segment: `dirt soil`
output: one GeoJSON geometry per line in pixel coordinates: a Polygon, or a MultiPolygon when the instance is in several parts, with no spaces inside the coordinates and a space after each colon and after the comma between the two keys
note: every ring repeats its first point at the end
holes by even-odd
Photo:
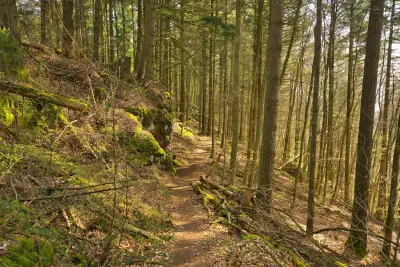
{"type": "Polygon", "coordinates": [[[218,224],[210,224],[207,216],[207,212],[202,205],[200,198],[193,193],[190,183],[199,179],[200,175],[207,172],[211,168],[210,164],[211,138],[199,136],[196,141],[196,145],[184,153],[184,148],[187,149],[190,144],[184,145],[178,150],[178,159],[181,157],[186,161],[184,165],[177,168],[177,175],[171,182],[169,186],[171,190],[173,223],[175,232],[172,246],[170,266],[216,266],[216,255],[222,253],[221,244],[225,238],[227,233],[226,229],[218,224]]]}

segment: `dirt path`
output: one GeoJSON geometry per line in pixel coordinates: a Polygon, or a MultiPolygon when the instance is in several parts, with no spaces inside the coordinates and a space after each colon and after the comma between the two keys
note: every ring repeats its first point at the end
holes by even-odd
{"type": "Polygon", "coordinates": [[[209,157],[211,148],[211,142],[209,137],[198,137],[196,148],[184,159],[189,163],[177,169],[177,177],[172,181],[170,186],[172,198],[173,212],[173,220],[175,231],[170,266],[214,266],[211,259],[217,243],[217,238],[210,227],[205,209],[202,207],[197,198],[193,193],[190,183],[198,179],[203,170],[209,166],[205,164],[209,157]]]}

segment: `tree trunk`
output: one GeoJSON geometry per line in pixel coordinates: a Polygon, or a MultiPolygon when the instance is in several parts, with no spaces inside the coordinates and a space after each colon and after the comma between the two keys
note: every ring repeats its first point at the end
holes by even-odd
{"type": "Polygon", "coordinates": [[[275,1],[270,1],[269,30],[267,49],[267,60],[266,64],[267,72],[266,83],[268,87],[265,99],[264,121],[262,145],[261,149],[259,173],[260,178],[259,182],[263,200],[267,208],[267,212],[269,212],[272,204],[272,196],[274,172],[275,150],[277,122],[278,102],[280,83],[280,66],[282,47],[282,39],[284,0],[277,0],[275,1]]]}
{"type": "MultiPolygon", "coordinates": [[[[398,182],[400,154],[400,118],[398,118],[397,135],[393,157],[392,168],[392,173],[390,191],[389,203],[386,220],[384,231],[385,233],[385,238],[388,240],[392,240],[392,234],[394,226],[395,220],[396,204],[397,200],[398,182]]],[[[382,252],[388,259],[390,255],[391,244],[385,241],[382,248],[382,252]]],[[[393,0],[392,11],[392,21],[393,19],[393,13],[395,5],[395,0],[393,0]]]]}
{"type": "Polygon", "coordinates": [[[3,28],[10,29],[11,34],[14,38],[19,39],[18,22],[18,18],[16,4],[16,0],[1,0],[0,3],[0,28],[5,29],[3,28]]]}
{"type": "Polygon", "coordinates": [[[140,58],[142,47],[142,30],[143,18],[142,11],[143,9],[142,4],[142,0],[137,0],[138,17],[137,26],[138,26],[137,31],[137,35],[136,40],[137,44],[135,53],[134,66],[135,71],[138,71],[140,58]]]}
{"type": "Polygon", "coordinates": [[[314,215],[314,182],[315,176],[317,139],[318,119],[318,113],[319,105],[318,101],[319,95],[320,63],[321,59],[321,41],[322,19],[322,0],[317,0],[317,10],[316,23],[314,31],[314,72],[313,87],[314,85],[313,93],[312,110],[310,143],[310,152],[308,170],[309,185],[308,196],[307,230],[306,228],[307,233],[311,235],[313,233],[314,215]]]}
{"type": "Polygon", "coordinates": [[[368,196],[370,180],[371,155],[372,147],[372,140],[374,121],[374,113],[377,81],[377,77],[383,20],[384,0],[371,1],[370,8],[370,12],[367,36],[366,51],[361,101],[361,106],[357,150],[357,156],[355,182],[353,208],[351,223],[351,228],[358,231],[352,231],[347,242],[354,252],[361,256],[365,256],[367,252],[367,233],[368,229],[367,225],[368,215],[368,196]]]}
{"type": "Polygon", "coordinates": [[[293,27],[286,56],[282,67],[281,76],[280,74],[281,81],[282,81],[285,75],[286,69],[290,58],[291,52],[293,46],[297,31],[298,22],[302,5],[303,0],[297,0],[297,3],[295,15],[293,27]]]}
{"type": "Polygon", "coordinates": [[[102,19],[102,11],[101,0],[95,0],[95,12],[94,16],[93,33],[94,38],[93,43],[93,58],[95,61],[99,61],[99,53],[100,43],[101,27],[103,22],[102,19]]]}
{"type": "Polygon", "coordinates": [[[185,59],[185,33],[184,28],[185,30],[184,21],[184,10],[183,12],[184,4],[184,0],[180,0],[181,23],[180,27],[181,33],[180,39],[181,38],[180,60],[181,61],[180,68],[180,107],[179,118],[182,123],[185,123],[185,113],[186,115],[185,106],[185,64],[186,66],[185,59]]]}
{"type": "Polygon", "coordinates": [[[63,10],[63,49],[62,49],[64,57],[72,57],[73,41],[74,28],[73,21],[73,0],[62,0],[63,10]]]}
{"type": "Polygon", "coordinates": [[[392,49],[394,20],[395,10],[394,12],[395,5],[395,1],[393,1],[391,14],[389,35],[387,55],[387,65],[385,85],[385,90],[383,110],[382,126],[381,153],[380,158],[379,177],[378,181],[379,185],[378,200],[377,210],[375,216],[379,221],[383,222],[385,215],[384,213],[387,200],[386,198],[387,180],[387,172],[389,152],[388,143],[388,127],[389,107],[390,99],[389,95],[390,93],[390,89],[392,57],[392,49]]]}
{"type": "Polygon", "coordinates": [[[109,64],[112,65],[113,65],[114,61],[114,39],[113,14],[113,0],[108,0],[108,4],[109,10],[108,9],[109,21],[109,64]]]}
{"type": "MultiPolygon", "coordinates": [[[[345,202],[350,203],[350,178],[351,172],[350,161],[351,153],[350,149],[351,143],[351,124],[352,126],[351,118],[352,106],[353,84],[354,73],[353,69],[354,55],[353,56],[354,36],[354,24],[353,20],[350,20],[349,41],[349,56],[348,63],[347,86],[346,111],[346,136],[345,159],[345,165],[344,198],[345,202]]],[[[350,8],[350,17],[353,17],[354,13],[354,4],[352,1],[350,8]]]]}
{"type": "Polygon", "coordinates": [[[230,163],[230,167],[232,171],[232,174],[230,178],[230,185],[235,185],[236,175],[236,164],[238,148],[239,128],[239,93],[240,89],[239,80],[239,67],[240,45],[241,33],[240,29],[241,25],[241,10],[242,0],[236,0],[236,32],[234,50],[234,56],[233,81],[232,104],[232,146],[230,163]]]}
{"type": "MultiPolygon", "coordinates": [[[[334,140],[333,129],[334,95],[334,81],[335,77],[334,75],[335,45],[336,23],[336,0],[331,0],[331,20],[329,38],[329,45],[327,62],[329,83],[328,84],[329,89],[328,91],[329,101],[328,99],[327,133],[327,157],[325,177],[325,185],[329,184],[331,189],[334,183],[333,184],[334,171],[333,173],[334,165],[334,140]]],[[[326,190],[324,190],[323,201],[321,202],[325,203],[326,197],[326,190]]]]}
{"type": "Polygon", "coordinates": [[[49,0],[42,0],[40,1],[41,5],[41,43],[45,45],[48,45],[49,38],[48,33],[48,25],[50,14],[50,5],[49,0]]]}

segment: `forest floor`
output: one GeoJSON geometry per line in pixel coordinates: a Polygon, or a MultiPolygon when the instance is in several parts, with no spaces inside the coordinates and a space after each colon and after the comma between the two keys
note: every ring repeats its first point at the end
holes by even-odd
{"type": "MultiPolygon", "coordinates": [[[[282,253],[267,246],[261,249],[259,241],[255,241],[234,233],[225,226],[217,223],[211,223],[201,198],[193,193],[191,183],[199,180],[200,176],[210,172],[214,161],[210,159],[211,147],[211,141],[210,137],[195,135],[190,139],[182,137],[175,131],[171,149],[179,161],[183,162],[182,166],[177,168],[177,176],[173,178],[167,186],[170,188],[172,221],[174,228],[174,237],[172,241],[170,253],[169,266],[274,266],[261,251],[269,250],[285,263],[290,264],[291,253],[286,252],[282,253]]],[[[274,206],[284,211],[285,214],[276,213],[274,217],[279,223],[280,227],[284,225],[294,229],[298,227],[305,228],[307,210],[307,183],[298,183],[298,196],[294,210],[290,208],[293,191],[293,178],[284,171],[276,170],[276,190],[274,200],[274,206]]],[[[386,266],[379,258],[380,241],[369,236],[369,256],[363,259],[356,259],[344,249],[348,233],[341,231],[328,231],[314,236],[316,242],[336,252],[341,262],[346,263],[346,266],[386,266]]],[[[339,200],[329,204],[329,199],[324,203],[317,198],[315,224],[315,229],[342,227],[348,228],[352,211],[339,200]]],[[[220,183],[223,164],[222,159],[211,173],[210,179],[220,183]]],[[[382,234],[382,226],[371,218],[369,226],[375,233],[382,234]]],[[[243,170],[245,159],[244,150],[241,148],[238,159],[239,170],[243,170]]],[[[283,233],[282,244],[287,244],[291,248],[292,243],[284,241],[294,233],[283,233]]],[[[300,245],[308,246],[307,238],[300,236],[296,242],[300,245]]],[[[322,260],[326,255],[322,253],[313,255],[322,260]]],[[[271,224],[271,231],[283,232],[283,228],[278,230],[271,224]]],[[[327,260],[325,266],[339,266],[327,260]]],[[[311,254],[318,253],[318,247],[314,247],[316,250],[307,256],[312,258],[311,254]]],[[[307,262],[307,258],[300,257],[307,262]]]]}
{"type": "Polygon", "coordinates": [[[215,255],[223,253],[220,246],[228,233],[225,228],[217,224],[209,224],[207,213],[196,195],[194,194],[190,183],[198,180],[201,174],[206,172],[210,167],[210,161],[211,141],[210,137],[200,136],[196,138],[196,145],[191,144],[177,136],[174,138],[179,140],[180,148],[176,146],[176,151],[181,159],[186,163],[177,168],[177,175],[168,186],[171,190],[172,202],[172,217],[174,228],[174,237],[172,247],[170,262],[170,266],[215,266],[215,255]],[[187,147],[191,147],[186,153],[181,149],[187,147]]]}

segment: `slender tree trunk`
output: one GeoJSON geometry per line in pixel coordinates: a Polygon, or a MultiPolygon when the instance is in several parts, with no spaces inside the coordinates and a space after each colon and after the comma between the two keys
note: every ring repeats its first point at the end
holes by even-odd
{"type": "MultiPolygon", "coordinates": [[[[389,203],[384,231],[386,240],[392,240],[392,235],[394,227],[395,221],[396,204],[397,200],[398,182],[399,169],[400,157],[400,118],[398,118],[397,135],[393,157],[392,170],[390,192],[389,203]]],[[[388,259],[390,255],[391,244],[385,241],[382,248],[382,252],[388,259]]],[[[392,21],[393,19],[393,12],[395,5],[395,0],[393,0],[392,11],[392,21]]]]}
{"type": "Polygon", "coordinates": [[[319,105],[318,101],[319,95],[320,63],[321,59],[321,40],[322,18],[322,0],[317,0],[317,20],[316,25],[314,31],[315,36],[314,47],[314,62],[315,66],[314,77],[313,83],[314,83],[313,93],[312,110],[311,126],[310,145],[310,155],[308,169],[309,186],[308,197],[307,229],[306,230],[309,235],[312,235],[313,231],[314,219],[314,181],[315,177],[316,157],[317,138],[318,120],[318,113],[319,105]]]}
{"type": "Polygon", "coordinates": [[[48,31],[48,25],[50,14],[50,4],[49,0],[42,0],[40,1],[41,5],[41,43],[47,45],[49,40],[48,31]]]}
{"type": "Polygon", "coordinates": [[[122,63],[126,60],[127,44],[126,40],[127,36],[126,32],[126,17],[125,4],[123,0],[120,4],[121,6],[122,25],[122,60],[121,64],[122,63]]]}
{"type": "Polygon", "coordinates": [[[297,171],[294,182],[294,187],[292,199],[291,209],[295,208],[295,204],[297,196],[297,189],[298,181],[299,181],[302,174],[303,153],[305,144],[305,137],[307,128],[309,109],[310,104],[311,100],[313,85],[314,76],[315,68],[315,61],[314,59],[312,70],[310,81],[309,91],[307,95],[303,125],[300,142],[300,146],[299,159],[297,167],[297,171]]]}
{"type": "Polygon", "coordinates": [[[157,0],[151,0],[146,3],[146,7],[147,11],[146,15],[145,38],[148,40],[145,42],[147,47],[146,50],[146,62],[145,73],[144,82],[147,83],[151,81],[153,77],[154,47],[154,34],[155,12],[155,7],[157,0]]]}
{"type": "Polygon", "coordinates": [[[109,63],[111,66],[114,62],[114,35],[113,16],[113,0],[108,0],[108,10],[109,20],[108,18],[109,24],[109,63]]]}
{"type": "Polygon", "coordinates": [[[287,67],[290,57],[293,46],[297,31],[298,23],[300,15],[301,8],[302,6],[303,0],[297,0],[297,3],[295,15],[293,27],[290,40],[289,43],[287,53],[282,67],[281,76],[280,74],[281,81],[283,80],[286,72],[287,67]]]}
{"type": "MultiPolygon", "coordinates": [[[[298,84],[299,73],[301,66],[300,67],[298,63],[297,67],[296,74],[294,82],[292,80],[291,83],[290,88],[291,88],[289,100],[289,106],[288,115],[286,123],[285,135],[284,142],[284,149],[283,158],[284,162],[286,162],[290,153],[290,146],[291,132],[292,118],[295,105],[296,97],[296,92],[298,84]]],[[[301,54],[300,57],[302,56],[301,54]]]]}
{"type": "Polygon", "coordinates": [[[101,29],[102,21],[102,13],[101,0],[95,0],[95,12],[94,16],[93,33],[94,38],[93,43],[93,58],[95,61],[99,61],[99,54],[101,29]]]}
{"type": "MultiPolygon", "coordinates": [[[[186,66],[185,59],[185,33],[184,28],[185,30],[184,21],[184,10],[183,12],[184,4],[184,0],[180,0],[181,22],[180,28],[181,34],[181,41],[180,58],[181,62],[180,67],[180,81],[181,79],[180,88],[180,108],[179,117],[180,121],[184,124],[186,119],[185,116],[186,113],[185,108],[185,77],[185,64],[186,66]]],[[[183,124],[182,127],[184,127],[183,124]]]]}
{"type": "Polygon", "coordinates": [[[367,36],[366,50],[361,101],[361,106],[357,150],[357,157],[353,209],[351,223],[351,228],[355,230],[351,232],[347,243],[353,250],[357,254],[361,256],[365,256],[367,252],[367,235],[368,229],[367,225],[368,215],[368,196],[370,180],[372,140],[374,121],[374,113],[377,82],[377,73],[378,69],[381,38],[383,20],[384,0],[371,1],[370,8],[370,12],[367,36]]]}
{"type": "Polygon", "coordinates": [[[389,110],[390,96],[389,98],[390,91],[392,52],[393,33],[394,31],[395,0],[393,0],[390,23],[389,35],[387,55],[387,64],[385,86],[385,92],[383,109],[382,128],[381,151],[379,173],[379,178],[378,182],[379,184],[378,201],[377,210],[375,215],[378,220],[383,221],[385,216],[384,211],[387,204],[386,194],[387,184],[387,172],[389,152],[388,141],[388,124],[389,110]]]}
{"type": "Polygon", "coordinates": [[[73,0],[62,0],[63,10],[63,49],[62,49],[64,57],[70,57],[72,56],[73,44],[73,39],[72,37],[74,33],[73,14],[73,0]]]}
{"type": "Polygon", "coordinates": [[[142,42],[143,44],[142,37],[142,31],[143,17],[142,13],[143,8],[142,6],[143,0],[137,0],[138,17],[137,24],[138,26],[137,31],[137,35],[136,39],[137,45],[135,55],[134,63],[134,67],[135,71],[138,71],[140,58],[142,47],[142,42]]]}
{"type": "Polygon", "coordinates": [[[204,37],[204,44],[202,48],[202,77],[201,81],[202,85],[202,129],[202,134],[206,134],[207,118],[206,113],[207,93],[207,84],[206,80],[207,74],[207,64],[206,45],[206,40],[204,37]]]}
{"type": "Polygon", "coordinates": [[[230,185],[235,185],[236,175],[236,164],[238,148],[239,130],[239,93],[240,89],[239,78],[239,63],[240,50],[241,30],[240,32],[241,24],[241,10],[242,0],[236,0],[236,32],[234,50],[234,64],[233,75],[232,110],[232,148],[231,153],[230,166],[232,173],[230,180],[230,185]]]}
{"type": "MultiPolygon", "coordinates": [[[[331,20],[329,38],[328,61],[327,60],[329,84],[328,85],[329,89],[328,93],[329,97],[328,107],[327,136],[327,160],[325,177],[326,184],[330,184],[330,188],[333,187],[334,183],[333,179],[334,175],[333,168],[334,170],[334,138],[333,129],[334,95],[334,83],[335,75],[334,77],[335,47],[336,23],[336,0],[331,0],[331,20]]],[[[324,189],[323,203],[325,203],[326,197],[326,192],[324,189]]]]}
{"type": "MultiPolygon", "coordinates": [[[[349,43],[349,56],[348,63],[347,86],[346,111],[346,137],[345,160],[345,165],[344,198],[345,202],[350,203],[350,178],[351,172],[350,161],[351,153],[350,149],[351,145],[351,128],[352,123],[351,119],[352,107],[353,83],[354,72],[353,69],[354,56],[353,52],[354,40],[354,20],[350,20],[349,43]]],[[[354,13],[354,4],[352,1],[350,8],[350,17],[353,17],[354,13]]]]}
{"type": "Polygon", "coordinates": [[[269,212],[272,204],[273,179],[274,173],[275,149],[277,121],[278,103],[278,99],[280,84],[280,66],[282,47],[283,12],[284,8],[284,0],[277,0],[275,1],[270,1],[269,32],[267,48],[267,63],[266,61],[267,74],[266,81],[268,88],[265,100],[264,123],[262,144],[261,151],[259,173],[260,178],[259,182],[263,200],[267,207],[267,212],[269,212]]]}

